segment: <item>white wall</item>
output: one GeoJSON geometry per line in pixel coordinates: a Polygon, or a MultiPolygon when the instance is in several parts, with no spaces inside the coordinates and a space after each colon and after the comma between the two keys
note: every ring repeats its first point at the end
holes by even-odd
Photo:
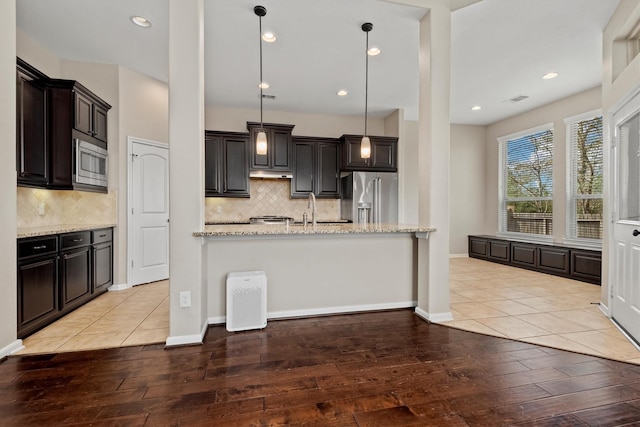
{"type": "Polygon", "coordinates": [[[117,184],[118,189],[117,202],[117,224],[116,235],[118,243],[115,249],[114,260],[114,284],[124,284],[127,280],[127,237],[128,213],[127,209],[128,153],[128,140],[129,136],[168,144],[168,88],[167,84],[123,67],[118,67],[119,128],[117,132],[117,139],[111,139],[110,154],[112,159],[116,159],[117,168],[111,176],[111,181],[117,184]]]}
{"type": "Polygon", "coordinates": [[[566,214],[566,149],[566,129],[563,119],[598,109],[602,107],[601,88],[596,87],[547,105],[487,126],[485,148],[486,161],[485,172],[485,220],[483,230],[477,230],[494,235],[498,228],[498,204],[499,146],[497,138],[548,123],[553,123],[554,132],[553,199],[553,239],[560,243],[565,234],[566,214]]]}
{"type": "MultiPolygon", "coordinates": [[[[349,116],[310,114],[265,110],[263,114],[264,123],[294,124],[293,135],[337,138],[344,134],[362,134],[364,130],[364,116],[349,116]]],[[[241,132],[247,132],[246,121],[259,122],[260,117],[259,109],[248,109],[213,107],[207,107],[205,111],[205,129],[210,130],[215,130],[241,132]]],[[[369,117],[367,128],[369,135],[386,135],[384,125],[384,119],[378,119],[369,117]]]]}
{"type": "Polygon", "coordinates": [[[483,234],[485,221],[485,202],[488,190],[484,187],[485,177],[485,126],[460,125],[451,125],[450,185],[450,228],[449,232],[450,242],[450,254],[463,255],[468,253],[468,234],[483,234]]]}
{"type": "Polygon", "coordinates": [[[0,222],[0,270],[2,274],[0,282],[0,346],[0,358],[5,356],[20,344],[16,339],[17,328],[16,295],[16,189],[15,145],[16,137],[16,94],[15,90],[16,44],[16,2],[12,0],[0,2],[0,94],[0,149],[2,153],[0,157],[0,222]]]}
{"type": "Polygon", "coordinates": [[[62,65],[60,59],[55,56],[32,39],[25,33],[20,30],[16,30],[16,44],[17,56],[45,74],[51,77],[61,78],[62,74],[62,65]]]}

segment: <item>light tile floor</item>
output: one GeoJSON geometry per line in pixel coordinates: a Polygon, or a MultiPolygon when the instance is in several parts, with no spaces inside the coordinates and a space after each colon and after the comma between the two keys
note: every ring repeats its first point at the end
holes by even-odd
{"type": "Polygon", "coordinates": [[[23,340],[24,349],[16,354],[29,354],[74,351],[165,342],[169,334],[169,319],[168,280],[137,286],[122,291],[108,292],[103,294],[50,325],[23,340]]]}
{"type": "Polygon", "coordinates": [[[640,364],[640,352],[615,326],[602,312],[599,307],[601,286],[590,284],[471,258],[455,258],[450,260],[450,305],[454,320],[439,323],[457,328],[489,335],[509,338],[536,344],[640,364]]]}
{"type": "MultiPolygon", "coordinates": [[[[640,353],[599,309],[600,290],[599,286],[470,258],[454,258],[450,264],[450,302],[454,320],[440,324],[476,332],[640,364],[640,353]]],[[[106,293],[24,340],[25,348],[19,354],[73,351],[164,342],[169,334],[168,281],[161,281],[120,291],[106,293]]]]}

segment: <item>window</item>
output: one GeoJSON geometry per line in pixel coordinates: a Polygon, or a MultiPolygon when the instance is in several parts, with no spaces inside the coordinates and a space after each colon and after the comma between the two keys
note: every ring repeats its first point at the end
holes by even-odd
{"type": "Polygon", "coordinates": [[[515,134],[499,138],[500,150],[500,195],[499,218],[499,231],[503,233],[524,233],[535,236],[551,235],[553,231],[553,223],[552,219],[553,209],[553,134],[552,123],[515,134]]]}
{"type": "Polygon", "coordinates": [[[603,198],[602,194],[603,178],[603,136],[601,111],[595,111],[583,115],[565,119],[567,131],[567,145],[568,149],[567,162],[568,179],[567,190],[567,239],[602,239],[603,227],[603,198]]]}

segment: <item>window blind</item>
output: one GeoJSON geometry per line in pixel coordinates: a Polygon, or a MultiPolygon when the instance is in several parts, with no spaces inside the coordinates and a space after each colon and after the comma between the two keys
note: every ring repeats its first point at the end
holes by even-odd
{"type": "Polygon", "coordinates": [[[602,119],[601,112],[597,111],[565,120],[567,131],[568,160],[567,211],[567,237],[571,239],[602,239],[603,200],[602,196],[603,176],[603,140],[602,119]]]}
{"type": "Polygon", "coordinates": [[[510,232],[543,235],[551,235],[553,230],[552,226],[553,202],[553,130],[546,126],[541,129],[531,130],[514,136],[501,138],[501,174],[502,178],[500,207],[499,212],[499,230],[503,232],[510,232]]]}

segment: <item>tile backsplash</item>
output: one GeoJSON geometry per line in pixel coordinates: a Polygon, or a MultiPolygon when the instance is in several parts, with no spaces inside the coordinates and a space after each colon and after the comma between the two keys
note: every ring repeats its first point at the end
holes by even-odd
{"type": "Polygon", "coordinates": [[[69,224],[116,224],[117,203],[116,190],[110,189],[108,194],[76,191],[35,189],[23,187],[17,187],[17,228],[47,226],[69,224]]]}
{"type": "MultiPolygon", "coordinates": [[[[275,215],[289,216],[300,222],[304,212],[308,210],[309,220],[311,217],[310,212],[307,208],[307,199],[290,199],[290,192],[291,180],[251,179],[250,186],[250,198],[205,198],[205,222],[246,221],[252,216],[275,215]]],[[[316,205],[317,219],[321,221],[340,220],[340,199],[318,199],[316,205]]]]}

